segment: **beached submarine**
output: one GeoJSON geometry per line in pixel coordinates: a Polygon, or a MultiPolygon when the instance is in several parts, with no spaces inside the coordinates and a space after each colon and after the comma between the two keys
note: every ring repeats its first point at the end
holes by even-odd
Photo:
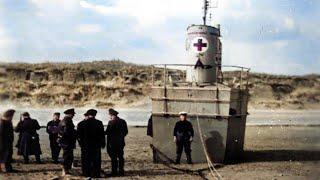
{"type": "MultiPolygon", "coordinates": [[[[212,26],[206,24],[207,13],[209,8],[208,1],[204,0],[204,8],[203,24],[199,25],[190,25],[187,29],[186,47],[187,55],[186,64],[173,64],[153,65],[156,67],[161,67],[163,74],[161,82],[153,83],[151,96],[152,104],[152,124],[153,136],[152,141],[153,157],[154,163],[165,162],[174,162],[176,155],[176,146],[173,140],[173,131],[175,123],[179,120],[179,112],[184,111],[188,112],[188,119],[193,125],[195,132],[194,140],[192,144],[192,158],[194,163],[203,163],[207,161],[208,156],[213,163],[219,163],[234,162],[240,159],[243,153],[249,92],[247,84],[249,75],[249,68],[237,66],[226,66],[222,65],[222,45],[220,39],[220,25],[212,26]],[[232,72],[235,84],[231,86],[225,82],[223,69],[228,69],[233,68],[232,72]],[[181,69],[185,67],[185,74],[184,78],[173,78],[170,72],[174,69],[181,69]]],[[[185,159],[183,154],[182,160],[185,159]]]]}

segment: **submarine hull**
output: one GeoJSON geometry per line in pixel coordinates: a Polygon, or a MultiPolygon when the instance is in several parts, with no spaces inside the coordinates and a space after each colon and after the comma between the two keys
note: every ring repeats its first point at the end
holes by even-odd
{"type": "MultiPolygon", "coordinates": [[[[164,162],[173,162],[176,157],[176,146],[173,140],[173,131],[175,124],[179,119],[179,111],[188,111],[188,120],[192,123],[195,133],[191,148],[192,148],[192,158],[194,163],[201,163],[206,162],[206,155],[204,150],[206,150],[208,156],[213,163],[220,163],[233,162],[240,159],[243,151],[246,118],[248,95],[247,90],[231,88],[221,84],[202,87],[197,86],[195,87],[168,87],[153,87],[152,95],[153,139],[153,158],[155,163],[164,162]],[[234,109],[236,113],[230,116],[230,108],[234,109]],[[200,137],[203,137],[202,141],[200,137]]],[[[182,157],[182,162],[185,162],[185,153],[182,157]]]]}

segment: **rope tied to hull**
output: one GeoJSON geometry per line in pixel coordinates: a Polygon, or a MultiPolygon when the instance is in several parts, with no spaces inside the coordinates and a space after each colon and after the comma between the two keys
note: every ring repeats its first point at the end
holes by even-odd
{"type": "Polygon", "coordinates": [[[198,116],[197,117],[197,124],[200,138],[201,142],[206,158],[208,167],[210,171],[210,175],[215,179],[219,180],[223,180],[222,176],[219,173],[214,166],[208,154],[206,146],[204,142],[202,131],[200,124],[200,122],[198,116]]]}
{"type": "MultiPolygon", "coordinates": [[[[214,166],[214,165],[211,160],[207,151],[207,149],[206,145],[204,141],[202,130],[200,123],[199,116],[198,117],[199,111],[199,109],[198,108],[201,107],[197,105],[197,116],[196,115],[197,121],[197,125],[200,139],[202,146],[206,159],[208,167],[210,171],[210,175],[215,179],[219,180],[223,180],[222,176],[220,174],[214,166]]],[[[219,100],[219,90],[217,86],[216,99],[219,100]]],[[[218,111],[220,111],[219,107],[218,106],[218,111]]],[[[189,108],[191,109],[191,103],[189,108]]],[[[220,112],[219,113],[220,115],[220,112]]]]}

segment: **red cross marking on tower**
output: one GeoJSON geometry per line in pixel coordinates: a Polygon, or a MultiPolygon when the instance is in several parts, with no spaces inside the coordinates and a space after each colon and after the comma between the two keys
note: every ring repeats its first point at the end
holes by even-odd
{"type": "Polygon", "coordinates": [[[197,48],[198,51],[202,51],[202,48],[207,47],[207,43],[203,43],[202,41],[204,41],[202,39],[198,39],[198,42],[193,44],[194,47],[198,47],[197,48]]]}

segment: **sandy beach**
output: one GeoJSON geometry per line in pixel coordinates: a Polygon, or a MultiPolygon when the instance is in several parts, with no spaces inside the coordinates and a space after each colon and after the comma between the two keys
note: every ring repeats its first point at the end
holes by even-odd
{"type": "MultiPolygon", "coordinates": [[[[245,147],[245,152],[243,160],[238,163],[216,167],[220,175],[225,179],[318,179],[320,176],[320,128],[317,126],[248,126],[246,130],[245,147]]],[[[149,145],[151,140],[146,134],[146,128],[142,127],[130,127],[128,136],[126,139],[127,145],[125,149],[126,166],[125,164],[126,176],[112,179],[213,179],[209,172],[206,164],[183,165],[174,165],[154,164],[152,161],[152,153],[149,145]]],[[[61,177],[61,165],[51,164],[48,138],[43,128],[40,132],[41,144],[43,153],[42,158],[45,164],[23,164],[22,158],[17,156],[15,148],[14,157],[15,161],[13,164],[14,168],[20,171],[19,173],[7,174],[1,174],[0,179],[85,179],[80,176],[81,172],[79,160],[80,155],[79,146],[75,153],[76,159],[74,165],[75,167],[72,172],[72,176],[66,177],[61,177]]],[[[102,151],[104,178],[110,171],[110,160],[104,149],[102,151]]]]}

